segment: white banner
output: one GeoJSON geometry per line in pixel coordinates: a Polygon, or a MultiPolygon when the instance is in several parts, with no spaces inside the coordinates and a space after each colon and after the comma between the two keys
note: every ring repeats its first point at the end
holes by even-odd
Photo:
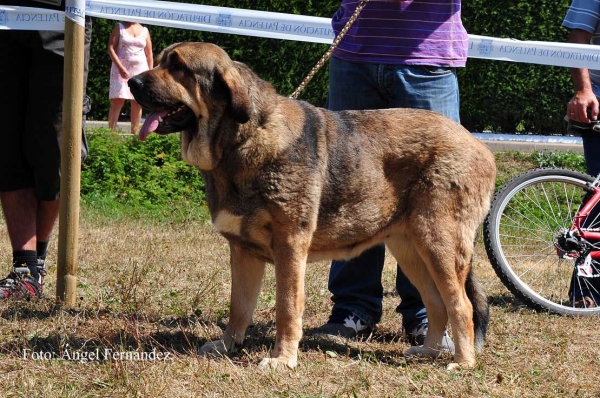
{"type": "MultiPolygon", "coordinates": [[[[230,8],[161,1],[139,0],[72,0],[77,2],[85,1],[85,14],[95,17],[116,20],[134,21],[149,25],[232,34],[329,44],[333,41],[334,35],[329,18],[230,8]]],[[[485,59],[600,70],[600,46],[536,41],[523,41],[474,35],[469,35],[469,57],[485,59]]],[[[35,8],[0,6],[0,29],[41,30],[64,30],[64,14],[60,12],[35,8]]]]}
{"type": "Polygon", "coordinates": [[[13,30],[64,30],[64,20],[65,16],[64,12],[46,9],[11,6],[0,5],[0,30],[12,29],[13,30]]]}
{"type": "Polygon", "coordinates": [[[594,69],[600,69],[600,46],[581,44],[532,41],[521,41],[513,39],[496,38],[476,35],[469,35],[469,50],[468,57],[477,58],[548,65],[570,67],[594,69]]]}
{"type": "Polygon", "coordinates": [[[81,26],[85,26],[85,11],[86,13],[85,6],[86,8],[85,0],[66,0],[65,9],[65,16],[76,24],[81,26]]]}
{"type": "Polygon", "coordinates": [[[136,0],[130,0],[126,3],[121,0],[88,0],[86,12],[91,16],[116,20],[136,21],[145,24],[204,31],[300,41],[323,43],[332,43],[334,36],[330,19],[299,15],[201,5],[160,1],[136,0]]]}

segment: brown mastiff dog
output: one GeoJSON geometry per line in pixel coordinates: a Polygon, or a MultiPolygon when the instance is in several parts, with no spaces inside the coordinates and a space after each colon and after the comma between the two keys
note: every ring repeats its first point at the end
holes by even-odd
{"type": "Polygon", "coordinates": [[[257,302],[266,262],[273,263],[276,271],[276,343],[271,358],[264,359],[260,365],[296,367],[304,306],[304,281],[307,262],[335,259],[350,259],[370,247],[384,243],[421,294],[428,313],[429,330],[423,346],[410,348],[406,355],[435,356],[449,320],[457,348],[451,367],[476,365],[475,352],[483,346],[489,316],[486,295],[471,271],[475,234],[489,207],[495,181],[495,161],[490,151],[459,124],[439,114],[426,110],[402,109],[333,112],[278,95],[270,84],[260,79],[246,65],[231,60],[223,49],[208,43],[177,43],[163,50],[158,66],[128,80],[136,101],[151,112],[139,133],[142,140],[152,131],[163,134],[181,131],[182,159],[201,170],[206,184],[206,195],[214,227],[230,242],[232,281],[230,320],[220,340],[204,344],[200,353],[227,353],[242,345],[257,302]]]}

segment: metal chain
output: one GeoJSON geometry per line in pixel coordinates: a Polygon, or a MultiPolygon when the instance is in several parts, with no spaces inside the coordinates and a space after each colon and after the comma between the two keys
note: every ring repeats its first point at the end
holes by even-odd
{"type": "Polygon", "coordinates": [[[304,89],[307,84],[311,81],[314,76],[320,69],[329,59],[333,51],[337,46],[343,37],[358,17],[359,14],[362,10],[369,0],[362,0],[355,10],[353,14],[349,19],[343,28],[330,46],[326,53],[322,57],[312,69],[294,92],[288,97],[296,100],[299,95],[304,89]]]}

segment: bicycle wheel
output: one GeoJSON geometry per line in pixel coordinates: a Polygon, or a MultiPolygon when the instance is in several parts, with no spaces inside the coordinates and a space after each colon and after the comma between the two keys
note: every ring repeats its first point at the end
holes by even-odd
{"type": "MultiPolygon", "coordinates": [[[[545,310],[564,315],[581,316],[600,314],[600,302],[587,303],[586,308],[576,308],[574,302],[570,297],[571,283],[575,283],[579,288],[586,288],[595,293],[595,301],[600,301],[598,291],[600,284],[600,278],[585,278],[577,276],[575,272],[575,260],[567,256],[560,256],[555,245],[560,234],[569,229],[586,193],[586,183],[593,181],[593,177],[572,170],[552,168],[532,170],[516,176],[505,184],[496,192],[489,212],[484,222],[484,242],[489,259],[496,273],[507,288],[529,307],[538,310],[545,310]]],[[[590,220],[585,224],[587,228],[600,228],[600,221],[593,224],[590,220]]],[[[593,260],[592,266],[598,268],[600,264],[593,260]]]]}

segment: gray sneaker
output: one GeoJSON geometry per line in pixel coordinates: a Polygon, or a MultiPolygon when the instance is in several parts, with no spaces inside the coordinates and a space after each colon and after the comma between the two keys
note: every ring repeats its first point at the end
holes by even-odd
{"type": "Polygon", "coordinates": [[[328,323],[316,329],[315,334],[328,337],[340,337],[348,339],[354,339],[362,335],[370,335],[376,328],[365,323],[355,314],[349,311],[340,311],[336,314],[332,314],[329,319],[328,323]]]}
{"type": "MultiPolygon", "coordinates": [[[[428,322],[423,322],[415,328],[410,331],[407,331],[405,336],[408,342],[413,346],[419,346],[423,345],[428,329],[428,322]]],[[[453,353],[455,352],[455,346],[451,338],[445,330],[440,348],[441,351],[445,351],[453,353]]]]}

